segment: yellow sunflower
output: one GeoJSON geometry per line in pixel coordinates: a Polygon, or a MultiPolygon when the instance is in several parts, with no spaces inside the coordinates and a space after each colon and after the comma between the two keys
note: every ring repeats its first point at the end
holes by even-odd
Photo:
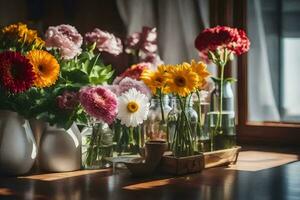
{"type": "Polygon", "coordinates": [[[24,39],[23,38],[25,34],[28,30],[26,25],[21,23],[17,23],[19,24],[12,24],[5,27],[1,30],[2,33],[6,35],[15,36],[19,37],[20,39],[24,39]]]}
{"type": "Polygon", "coordinates": [[[23,41],[29,44],[31,44],[36,47],[42,47],[46,44],[45,43],[40,37],[39,38],[36,30],[35,30],[28,29],[28,31],[26,33],[26,41],[23,41]]]}
{"type": "Polygon", "coordinates": [[[188,95],[192,92],[196,90],[198,85],[198,75],[194,72],[192,70],[191,66],[187,63],[183,63],[183,64],[170,67],[166,73],[166,91],[176,94],[180,96],[184,97],[188,95]]]}
{"type": "Polygon", "coordinates": [[[33,65],[33,69],[36,75],[35,82],[34,80],[34,85],[39,88],[47,87],[53,85],[56,81],[57,80],[59,75],[60,67],[56,59],[49,53],[45,51],[41,50],[32,50],[27,54],[27,58],[31,61],[29,62],[33,65]]]}
{"type": "Polygon", "coordinates": [[[45,43],[40,37],[39,38],[36,30],[28,29],[27,25],[22,23],[18,23],[16,24],[12,24],[5,27],[1,30],[2,34],[11,38],[12,36],[12,38],[16,37],[19,43],[26,43],[35,47],[40,47],[44,46],[45,43]]]}
{"type": "Polygon", "coordinates": [[[207,69],[207,65],[205,63],[201,62],[197,62],[194,60],[192,60],[190,66],[191,64],[192,71],[196,73],[197,74],[199,78],[197,79],[199,79],[198,86],[199,89],[203,88],[203,86],[207,83],[206,78],[207,78],[211,75],[209,71],[207,69]]]}
{"type": "Polygon", "coordinates": [[[157,70],[144,70],[141,76],[141,80],[143,80],[145,84],[149,87],[153,94],[156,94],[157,90],[160,89],[164,92],[165,80],[166,80],[165,76],[165,72],[166,72],[168,66],[164,65],[160,65],[157,70]]]}

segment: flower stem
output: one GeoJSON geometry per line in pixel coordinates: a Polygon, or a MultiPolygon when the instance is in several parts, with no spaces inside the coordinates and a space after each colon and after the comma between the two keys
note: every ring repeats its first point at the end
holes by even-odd
{"type": "Polygon", "coordinates": [[[228,60],[228,52],[225,48],[224,51],[223,59],[222,59],[215,63],[218,67],[219,66],[221,71],[220,76],[220,83],[219,88],[220,86],[219,92],[220,90],[219,99],[219,111],[217,116],[217,120],[215,128],[211,136],[211,148],[212,152],[214,150],[213,141],[215,136],[220,133],[221,135],[222,133],[222,128],[221,130],[222,125],[223,99],[223,95],[224,77],[224,70],[228,60]]]}
{"type": "Polygon", "coordinates": [[[136,143],[135,139],[134,138],[134,127],[129,127],[129,144],[135,145],[136,143]]]}
{"type": "Polygon", "coordinates": [[[97,158],[97,147],[98,147],[96,143],[97,143],[97,137],[100,126],[100,124],[99,123],[96,127],[96,125],[92,127],[92,134],[90,139],[89,144],[87,151],[87,155],[86,162],[87,166],[90,166],[94,163],[92,162],[95,162],[97,158]],[[96,156],[95,154],[96,152],[96,156]]]}
{"type": "Polygon", "coordinates": [[[221,69],[220,85],[220,90],[219,105],[219,116],[220,114],[217,126],[220,128],[222,124],[222,119],[223,103],[223,94],[224,78],[224,71],[225,65],[223,64],[220,65],[221,69]]]}
{"type": "Polygon", "coordinates": [[[187,98],[184,99],[184,101],[183,103],[179,96],[179,100],[181,108],[182,116],[185,118],[182,121],[182,127],[183,129],[181,134],[183,135],[184,133],[184,137],[182,139],[183,142],[185,140],[188,146],[188,150],[187,148],[184,153],[186,157],[188,155],[193,155],[193,145],[192,130],[191,126],[189,122],[189,120],[186,114],[186,112],[187,98]],[[185,122],[188,128],[187,130],[183,125],[185,122]]]}
{"type": "Polygon", "coordinates": [[[165,119],[163,106],[163,102],[162,93],[160,89],[159,91],[159,95],[160,103],[160,107],[161,111],[162,119],[163,124],[165,124],[165,119]]]}
{"type": "Polygon", "coordinates": [[[202,117],[201,113],[202,115],[201,102],[200,97],[201,99],[200,95],[201,97],[200,92],[198,89],[196,92],[199,102],[198,106],[199,106],[197,111],[198,117],[198,122],[200,126],[201,127],[202,127],[201,123],[202,121],[202,117]]]}

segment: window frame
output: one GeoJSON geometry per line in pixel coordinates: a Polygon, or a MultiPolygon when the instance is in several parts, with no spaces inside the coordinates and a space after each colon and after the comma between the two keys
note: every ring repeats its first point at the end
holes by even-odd
{"type": "MultiPolygon", "coordinates": [[[[246,54],[237,57],[237,75],[238,81],[237,86],[238,116],[237,132],[238,144],[256,144],[279,145],[294,145],[292,146],[300,145],[300,123],[273,122],[252,122],[248,120],[248,90],[247,92],[248,84],[247,62],[248,58],[246,54]]],[[[247,31],[247,0],[234,0],[233,9],[233,25],[238,28],[241,28],[247,31]]]]}

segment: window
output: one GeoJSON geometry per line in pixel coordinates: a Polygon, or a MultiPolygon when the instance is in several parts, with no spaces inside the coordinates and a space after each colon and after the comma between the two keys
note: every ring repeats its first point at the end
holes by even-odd
{"type": "Polygon", "coordinates": [[[252,50],[248,55],[248,89],[249,93],[248,98],[249,103],[248,108],[249,111],[248,116],[250,121],[300,122],[300,105],[298,101],[300,94],[300,90],[296,90],[299,83],[298,75],[300,71],[299,62],[300,53],[296,50],[300,48],[300,27],[296,25],[299,18],[300,20],[300,1],[290,0],[252,0],[247,3],[248,7],[247,22],[249,36],[252,42],[252,50]]]}
{"type": "Polygon", "coordinates": [[[300,18],[300,2],[296,0],[235,0],[233,4],[234,10],[234,26],[246,29],[252,43],[250,52],[246,55],[239,57],[238,62],[238,112],[239,116],[238,125],[238,140],[243,143],[279,144],[300,145],[300,101],[299,76],[300,68],[299,64],[300,58],[300,26],[297,25],[300,18]]]}

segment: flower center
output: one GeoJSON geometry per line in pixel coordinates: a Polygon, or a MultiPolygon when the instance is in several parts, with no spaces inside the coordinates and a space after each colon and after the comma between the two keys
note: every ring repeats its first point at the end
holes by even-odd
{"type": "Polygon", "coordinates": [[[127,105],[127,108],[129,112],[134,113],[139,109],[139,105],[134,101],[130,101],[127,105]]]}
{"type": "Polygon", "coordinates": [[[38,68],[41,73],[45,73],[45,67],[43,65],[39,65],[38,68]]]}
{"type": "Polygon", "coordinates": [[[103,97],[96,93],[93,93],[93,97],[94,103],[95,103],[97,107],[103,107],[101,106],[105,105],[105,99],[103,97]]]}
{"type": "Polygon", "coordinates": [[[186,86],[186,79],[185,78],[181,76],[176,76],[178,77],[175,77],[174,81],[177,86],[182,87],[186,86]]]}
{"type": "Polygon", "coordinates": [[[20,65],[15,64],[11,66],[10,71],[11,74],[13,78],[18,79],[19,79],[23,76],[22,67],[18,66],[20,65]]]}
{"type": "Polygon", "coordinates": [[[163,78],[161,77],[156,77],[155,81],[159,83],[162,83],[163,82],[163,78]]]}

